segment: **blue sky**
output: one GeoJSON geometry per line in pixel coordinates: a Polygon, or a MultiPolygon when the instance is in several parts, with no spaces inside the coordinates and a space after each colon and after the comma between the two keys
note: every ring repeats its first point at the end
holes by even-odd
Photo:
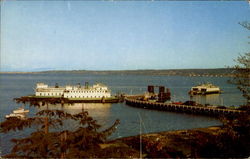
{"type": "Polygon", "coordinates": [[[234,65],[234,60],[240,53],[243,54],[250,49],[248,42],[249,31],[238,24],[238,22],[245,21],[250,21],[250,5],[245,1],[156,1],[144,1],[140,2],[136,1],[96,1],[92,2],[80,1],[1,1],[1,71],[29,71],[52,70],[120,70],[143,69],[171,69],[194,68],[219,68],[234,65]]]}

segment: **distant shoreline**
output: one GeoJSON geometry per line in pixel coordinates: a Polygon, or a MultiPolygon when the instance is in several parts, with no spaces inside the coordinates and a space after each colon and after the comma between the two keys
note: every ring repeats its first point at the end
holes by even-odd
{"type": "Polygon", "coordinates": [[[58,73],[56,74],[68,73],[85,74],[104,75],[157,75],[176,76],[181,76],[200,77],[232,77],[233,75],[234,69],[228,68],[215,68],[213,69],[175,69],[155,70],[151,69],[153,70],[148,69],[142,70],[58,70],[44,71],[20,72],[15,71],[15,72],[8,71],[4,72],[0,72],[0,74],[51,74],[58,73]]]}

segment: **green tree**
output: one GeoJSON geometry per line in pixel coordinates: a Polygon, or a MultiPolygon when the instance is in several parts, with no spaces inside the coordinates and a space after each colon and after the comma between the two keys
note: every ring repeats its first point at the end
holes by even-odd
{"type": "MultiPolygon", "coordinates": [[[[237,64],[233,67],[234,69],[234,75],[233,79],[229,80],[229,82],[236,85],[238,89],[242,92],[243,97],[247,100],[246,105],[246,106],[250,106],[250,52],[248,52],[243,55],[240,55],[235,61],[237,64]]],[[[247,29],[250,30],[250,23],[248,22],[240,22],[242,23],[238,23],[247,29]]]]}
{"type": "MultiPolygon", "coordinates": [[[[224,157],[248,157],[250,154],[250,98],[250,52],[248,52],[243,55],[240,55],[235,61],[237,64],[233,66],[234,72],[234,76],[229,82],[237,86],[237,88],[241,91],[243,96],[246,100],[246,104],[240,107],[240,109],[244,109],[245,113],[238,116],[230,117],[224,117],[220,119],[223,124],[222,130],[220,130],[216,140],[216,147],[218,147],[219,151],[223,152],[224,157]]],[[[240,25],[249,30],[250,30],[250,22],[241,22],[240,25]]]]}
{"type": "Polygon", "coordinates": [[[20,139],[11,139],[14,144],[11,153],[3,157],[19,158],[22,157],[32,158],[36,158],[40,157],[45,158],[72,158],[101,157],[105,153],[99,145],[106,142],[108,136],[114,131],[119,122],[117,119],[114,124],[106,130],[100,131],[101,125],[98,124],[96,120],[89,116],[88,112],[83,110],[77,114],[71,114],[67,113],[62,110],[48,110],[48,104],[56,102],[55,100],[49,101],[42,100],[40,105],[37,100],[26,99],[16,99],[16,101],[24,103],[28,102],[31,106],[47,106],[47,109],[37,112],[35,117],[28,117],[24,119],[13,117],[8,119],[1,123],[0,122],[1,133],[7,133],[12,130],[22,130],[33,125],[37,125],[38,127],[36,131],[31,133],[29,137],[24,138],[20,139]],[[61,129],[64,124],[64,120],[72,120],[78,122],[78,128],[74,130],[61,129]],[[58,131],[49,131],[49,127],[56,127],[58,131]]]}

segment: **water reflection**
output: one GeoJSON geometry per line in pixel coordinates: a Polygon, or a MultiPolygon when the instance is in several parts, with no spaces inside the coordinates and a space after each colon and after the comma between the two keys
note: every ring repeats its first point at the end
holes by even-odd
{"type": "MultiPolygon", "coordinates": [[[[227,83],[228,78],[224,77],[195,77],[173,76],[124,75],[103,75],[77,74],[72,73],[66,74],[61,73],[57,74],[43,74],[15,74],[1,75],[0,80],[0,92],[5,92],[0,94],[0,119],[4,121],[5,114],[9,114],[12,110],[20,107],[12,99],[15,97],[19,97],[34,93],[32,87],[39,81],[53,85],[57,83],[64,85],[75,83],[79,83],[79,81],[91,81],[92,83],[99,82],[104,83],[109,86],[113,93],[119,92],[129,94],[139,94],[144,93],[147,89],[147,85],[162,85],[166,86],[170,89],[172,96],[172,101],[186,101],[191,99],[187,93],[191,87],[202,81],[208,81],[217,85],[223,90],[223,93],[218,95],[198,96],[194,97],[198,101],[204,104],[208,103],[213,104],[217,104],[229,106],[233,105],[238,106],[246,102],[237,88],[227,83]]],[[[90,115],[95,119],[105,128],[109,127],[114,123],[116,119],[120,119],[121,123],[116,132],[111,136],[114,138],[136,135],[140,134],[140,126],[143,133],[164,131],[173,130],[188,129],[200,127],[204,127],[221,124],[217,119],[213,118],[178,113],[149,110],[136,108],[125,105],[125,103],[107,104],[92,104],[84,103],[84,109],[88,110],[90,115]]],[[[2,135],[1,139],[2,145],[0,153],[4,154],[8,153],[13,145],[11,144],[10,139],[15,138],[21,138],[30,134],[33,130],[27,129],[24,131],[20,131],[2,135]]],[[[73,105],[64,105],[64,108],[59,105],[49,105],[49,109],[62,109],[70,113],[77,113],[82,111],[82,103],[78,103],[73,105]]],[[[68,127],[72,131],[78,124],[73,121],[67,121],[65,127],[68,127]]],[[[31,106],[29,116],[35,116],[35,114],[38,110],[31,106]]],[[[43,109],[47,107],[45,106],[40,108],[43,109]]]]}
{"type": "Polygon", "coordinates": [[[196,101],[198,103],[202,104],[206,105],[204,104],[217,105],[223,105],[224,103],[223,104],[223,99],[221,95],[222,94],[210,94],[206,95],[197,95],[190,98],[192,100],[196,101]]]}
{"type": "MultiPolygon", "coordinates": [[[[106,123],[109,119],[111,112],[110,113],[111,104],[109,103],[75,103],[73,104],[49,104],[48,107],[44,106],[38,108],[38,111],[46,109],[55,110],[55,109],[62,110],[66,112],[71,114],[75,114],[79,113],[84,110],[84,111],[88,111],[89,115],[99,122],[98,123],[102,125],[106,125],[108,123],[106,123]]],[[[77,123],[70,121],[73,122],[68,124],[71,126],[75,125],[75,128],[77,123]]]]}

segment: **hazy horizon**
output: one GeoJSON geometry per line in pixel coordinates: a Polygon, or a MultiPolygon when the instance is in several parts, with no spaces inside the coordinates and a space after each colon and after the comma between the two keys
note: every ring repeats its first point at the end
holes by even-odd
{"type": "Polygon", "coordinates": [[[25,71],[3,71],[1,70],[0,72],[3,73],[24,73],[28,72],[32,73],[47,72],[48,70],[48,72],[52,71],[50,72],[56,71],[54,72],[59,71],[63,71],[68,72],[73,71],[71,72],[76,71],[87,71],[92,72],[99,71],[97,72],[113,71],[157,71],[174,70],[208,70],[225,69],[229,69],[231,68],[226,68],[226,67],[224,68],[186,68],[170,69],[136,69],[118,70],[112,69],[114,70],[80,70],[82,69],[75,70],[71,69],[73,70],[61,70],[57,69],[59,70],[54,69],[56,70],[51,69],[45,70],[41,70],[25,71]]]}
{"type": "Polygon", "coordinates": [[[174,69],[184,69],[223,68],[234,65],[234,61],[239,55],[249,51],[250,46],[248,43],[248,30],[239,25],[239,22],[250,20],[249,8],[250,9],[248,2],[244,1],[146,1],[139,2],[135,1],[44,1],[1,1],[1,51],[0,72],[33,72],[53,70],[135,70],[155,69],[157,70],[174,69]]]}

